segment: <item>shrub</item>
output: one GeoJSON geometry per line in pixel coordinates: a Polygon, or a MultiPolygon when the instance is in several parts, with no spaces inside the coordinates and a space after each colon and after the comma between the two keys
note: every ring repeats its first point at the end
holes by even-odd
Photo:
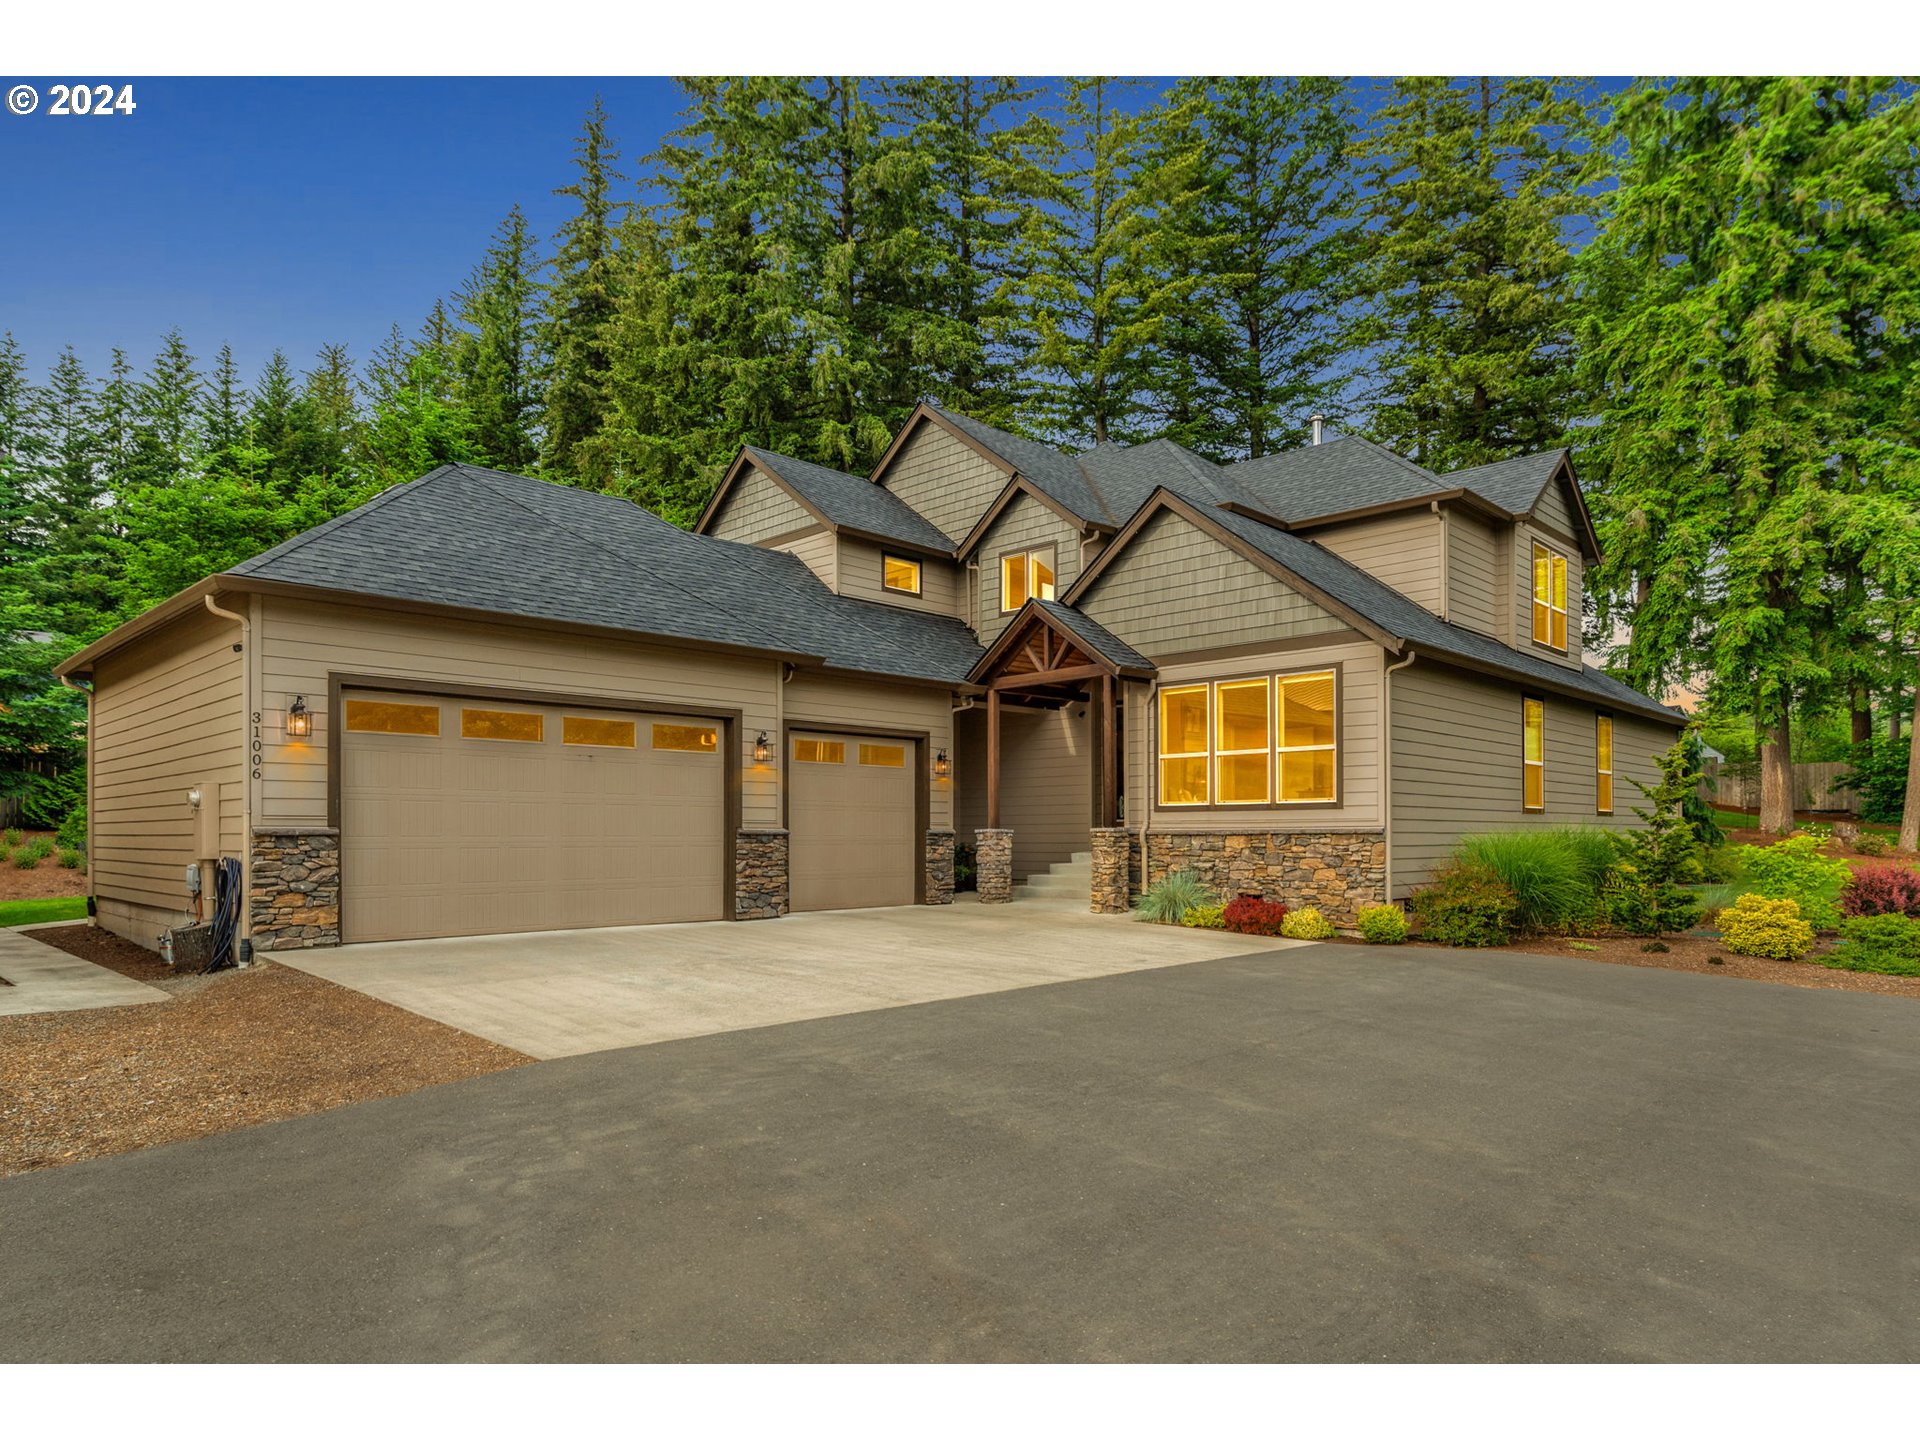
{"type": "Polygon", "coordinates": [[[1302,940],[1322,940],[1334,937],[1336,933],[1335,927],[1327,920],[1316,907],[1306,906],[1290,911],[1280,921],[1280,933],[1287,938],[1302,940]]]}
{"type": "Polygon", "coordinates": [[[955,846],[954,873],[954,886],[956,893],[977,892],[977,863],[975,845],[958,841],[955,846]]]}
{"type": "Polygon", "coordinates": [[[1910,867],[1888,865],[1864,869],[1854,873],[1841,892],[1838,905],[1845,916],[1854,917],[1894,914],[1920,916],[1920,871],[1910,867]]]}
{"type": "Polygon", "coordinates": [[[1840,922],[1840,942],[1827,954],[1817,957],[1819,963],[1835,968],[1894,975],[1920,976],[1920,920],[1904,915],[1887,913],[1850,918],[1840,922]]]}
{"type": "Polygon", "coordinates": [[[0,841],[4,841],[4,847],[10,850],[21,844],[24,838],[23,833],[19,828],[9,827],[0,833],[0,841]]]}
{"type": "Polygon", "coordinates": [[[1173,871],[1156,883],[1146,888],[1134,903],[1135,918],[1160,924],[1180,924],[1188,910],[1214,903],[1214,898],[1191,870],[1173,871]]]}
{"type": "Polygon", "coordinates": [[[1225,925],[1222,906],[1215,904],[1190,907],[1185,913],[1179,922],[1182,926],[1190,928],[1223,929],[1225,925]]]}
{"type": "Polygon", "coordinates": [[[1851,759],[1852,770],[1838,778],[1837,786],[1855,791],[1860,797],[1859,815],[1862,820],[1883,823],[1898,823],[1902,817],[1911,751],[1910,741],[1904,736],[1896,740],[1883,734],[1853,748],[1851,759]]]}
{"type": "Polygon", "coordinates": [[[1516,897],[1511,925],[1522,931],[1568,931],[1593,920],[1602,878],[1617,856],[1611,840],[1598,830],[1582,837],[1572,826],[1471,835],[1462,839],[1453,855],[1456,866],[1492,873],[1516,897]]]}
{"type": "Polygon", "coordinates": [[[1288,909],[1283,903],[1264,899],[1257,896],[1243,895],[1237,897],[1225,907],[1223,914],[1224,928],[1240,933],[1267,936],[1282,935],[1288,909]]]}
{"type": "Polygon", "coordinates": [[[57,862],[62,869],[79,869],[85,864],[85,856],[83,852],[71,849],[60,849],[57,862]]]}
{"type": "Polygon", "coordinates": [[[1891,843],[1883,836],[1877,833],[1863,831],[1858,834],[1853,842],[1852,847],[1857,854],[1868,857],[1876,857],[1886,855],[1892,848],[1891,843]]]}
{"type": "Polygon", "coordinates": [[[56,834],[56,838],[59,844],[69,850],[83,851],[87,848],[88,832],[88,815],[84,804],[75,808],[62,822],[56,834]]]}
{"type": "Polygon", "coordinates": [[[85,802],[86,782],[84,767],[74,766],[53,775],[35,775],[28,777],[27,788],[19,795],[20,817],[27,826],[40,829],[54,829],[77,807],[85,802]]]}
{"type": "Polygon", "coordinates": [[[1519,903],[1514,891],[1499,875],[1483,867],[1453,865],[1436,872],[1432,884],[1414,893],[1410,902],[1423,938],[1451,946],[1487,946],[1505,944],[1512,938],[1514,915],[1519,903]]]}
{"type": "Polygon", "coordinates": [[[1745,894],[1733,905],[1722,910],[1719,918],[1724,944],[1735,953],[1785,961],[1794,960],[1812,948],[1814,941],[1813,927],[1802,917],[1799,903],[1787,898],[1772,899],[1756,894],[1745,894]]]}
{"type": "Polygon", "coordinates": [[[1603,894],[1603,912],[1608,923],[1627,934],[1655,937],[1685,930],[1698,923],[1707,899],[1699,892],[1677,883],[1649,881],[1632,861],[1624,861],[1609,875],[1603,894]]]}
{"type": "Polygon", "coordinates": [[[1840,919],[1836,900],[1852,873],[1845,861],[1822,854],[1822,842],[1815,837],[1796,835],[1767,846],[1738,846],[1738,857],[1750,891],[1767,899],[1794,899],[1805,919],[1817,928],[1832,928],[1840,919]]]}
{"type": "Polygon", "coordinates": [[[1393,945],[1403,943],[1408,937],[1409,925],[1405,912],[1398,905],[1382,904],[1362,907],[1357,913],[1357,927],[1363,939],[1372,944],[1393,945]]]}

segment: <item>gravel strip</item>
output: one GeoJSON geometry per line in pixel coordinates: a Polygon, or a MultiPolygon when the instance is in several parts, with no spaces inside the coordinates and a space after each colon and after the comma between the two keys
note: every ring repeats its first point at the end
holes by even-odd
{"type": "Polygon", "coordinates": [[[271,962],[208,976],[178,976],[148,951],[90,926],[38,931],[37,939],[168,991],[169,1003],[0,1019],[0,1176],[212,1134],[534,1063],[520,1053],[271,962]]]}

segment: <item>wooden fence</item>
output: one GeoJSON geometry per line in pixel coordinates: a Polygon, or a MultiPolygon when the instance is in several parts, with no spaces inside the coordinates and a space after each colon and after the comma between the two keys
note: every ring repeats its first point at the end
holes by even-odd
{"type": "MultiPolygon", "coordinates": [[[[1796,763],[1791,766],[1795,809],[1853,815],[1858,814],[1859,798],[1856,792],[1838,787],[1836,782],[1852,768],[1848,761],[1796,763]]],[[[1738,776],[1719,773],[1719,765],[1710,762],[1700,793],[1716,803],[1734,809],[1757,809],[1760,802],[1760,781],[1758,776],[1738,776]]]]}

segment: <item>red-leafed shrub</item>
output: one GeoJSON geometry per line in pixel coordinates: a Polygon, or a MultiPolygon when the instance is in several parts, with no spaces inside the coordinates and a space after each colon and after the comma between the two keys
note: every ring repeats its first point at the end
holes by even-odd
{"type": "Polygon", "coordinates": [[[1920,918],[1920,870],[1903,866],[1887,865],[1863,868],[1855,872],[1841,893],[1840,906],[1845,915],[1852,917],[1899,914],[1920,918]]]}
{"type": "Polygon", "coordinates": [[[1250,895],[1241,895],[1227,905],[1222,916],[1224,929],[1252,935],[1278,936],[1282,933],[1281,924],[1288,912],[1288,907],[1282,903],[1250,895]]]}

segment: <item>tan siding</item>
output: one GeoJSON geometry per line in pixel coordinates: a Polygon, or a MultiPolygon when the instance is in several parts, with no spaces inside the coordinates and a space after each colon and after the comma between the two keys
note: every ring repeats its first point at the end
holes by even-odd
{"type": "Polygon", "coordinates": [[[1580,532],[1571,506],[1568,499],[1564,482],[1556,481],[1546,487],[1532,514],[1544,527],[1570,539],[1578,536],[1580,532]]]}
{"type": "Polygon", "coordinates": [[[1082,701],[1055,711],[1023,712],[1003,709],[1001,825],[1014,831],[1014,878],[1024,879],[1089,848],[1092,816],[1091,705],[1082,701]]]}
{"type": "Polygon", "coordinates": [[[1515,527],[1511,547],[1512,620],[1514,639],[1508,642],[1543,658],[1577,670],[1581,664],[1581,629],[1583,610],[1583,562],[1578,552],[1554,537],[1523,523],[1515,527]],[[1568,649],[1564,653],[1532,641],[1532,548],[1536,541],[1567,557],[1568,649]]]}
{"type": "Polygon", "coordinates": [[[743,822],[748,828],[772,828],[780,823],[775,767],[753,765],[750,746],[759,730],[777,730],[777,661],[718,656],[630,642],[519,629],[504,625],[420,617],[337,604],[269,598],[256,640],[262,654],[262,707],[267,719],[261,824],[318,825],[326,823],[327,799],[328,673],[404,679],[422,689],[465,684],[634,701],[654,701],[742,710],[743,822]],[[317,714],[313,737],[305,742],[287,742],[283,727],[284,708],[299,693],[317,714]]]}
{"type": "Polygon", "coordinates": [[[839,546],[836,535],[822,527],[808,534],[768,547],[789,553],[802,560],[829,589],[835,589],[839,582],[838,562],[839,546]]]}
{"type": "MultiPolygon", "coordinates": [[[[946,690],[889,685],[884,682],[834,678],[798,673],[784,686],[783,709],[790,728],[927,731],[931,753],[943,749],[953,752],[952,694],[946,690]]],[[[954,776],[930,779],[929,825],[938,829],[952,826],[954,776]]]]}
{"type": "Polygon", "coordinates": [[[881,483],[956,543],[971,531],[1007,484],[1006,473],[935,421],[923,421],[890,463],[881,483]]]}
{"type": "Polygon", "coordinates": [[[900,551],[901,558],[916,560],[921,566],[921,595],[914,596],[886,589],[882,583],[884,547],[869,542],[843,537],[839,540],[836,570],[840,594],[918,610],[965,618],[961,600],[960,569],[956,564],[900,551]]]}
{"type": "Polygon", "coordinates": [[[1346,624],[1177,514],[1164,512],[1153,519],[1099,577],[1078,608],[1149,657],[1326,633],[1346,629],[1346,624]]]}
{"type": "Polygon", "coordinates": [[[1498,634],[1496,611],[1504,588],[1497,532],[1488,520],[1455,507],[1447,512],[1447,533],[1445,549],[1448,573],[1448,598],[1446,616],[1451,622],[1487,635],[1498,634]]]}
{"type": "Polygon", "coordinates": [[[1311,538],[1436,614],[1444,613],[1440,520],[1429,510],[1422,509],[1348,523],[1315,531],[1311,538]]]}
{"type": "Polygon", "coordinates": [[[1063,595],[1081,572],[1080,531],[1031,495],[1020,494],[1000,513],[973,553],[979,567],[977,633],[983,646],[997,639],[1013,616],[1001,610],[1001,557],[1012,552],[1052,547],[1055,556],[1056,597],[1063,595]]]}
{"type": "Polygon", "coordinates": [[[92,733],[91,881],[104,927],[144,945],[154,947],[162,929],[181,922],[190,907],[183,879],[187,863],[244,853],[245,705],[243,659],[233,648],[241,636],[238,625],[204,613],[182,618],[101,661],[95,672],[92,733]],[[217,842],[203,846],[200,823],[185,796],[197,784],[217,814],[217,842]]]}
{"type": "Polygon", "coordinates": [[[817,518],[797,502],[759,467],[749,464],[742,472],[722,508],[706,531],[713,536],[743,543],[757,543],[770,537],[791,533],[817,523],[817,518]]]}
{"type": "MultiPolygon", "coordinates": [[[[1339,667],[1340,804],[1334,807],[1279,806],[1260,809],[1155,808],[1151,824],[1156,829],[1256,831],[1379,829],[1382,823],[1380,799],[1381,740],[1380,703],[1383,652],[1377,644],[1363,641],[1296,649],[1222,661],[1162,666],[1159,678],[1163,686],[1263,674],[1297,672],[1339,667]]],[[[1147,747],[1156,718],[1138,697],[1139,712],[1127,715],[1133,753],[1128,760],[1130,823],[1137,827],[1145,800],[1152,794],[1153,758],[1147,747]]]]}
{"type": "Polygon", "coordinates": [[[1521,803],[1521,686],[1454,670],[1423,659],[1392,676],[1392,865],[1396,897],[1421,884],[1464,834],[1567,824],[1600,825],[1622,830],[1638,824],[1630,808],[1639,795],[1629,778],[1651,782],[1658,777],[1654,757],[1670,746],[1679,731],[1625,714],[1615,716],[1615,815],[1602,817],[1595,812],[1596,706],[1546,694],[1546,811],[1529,814],[1521,803]]]}

